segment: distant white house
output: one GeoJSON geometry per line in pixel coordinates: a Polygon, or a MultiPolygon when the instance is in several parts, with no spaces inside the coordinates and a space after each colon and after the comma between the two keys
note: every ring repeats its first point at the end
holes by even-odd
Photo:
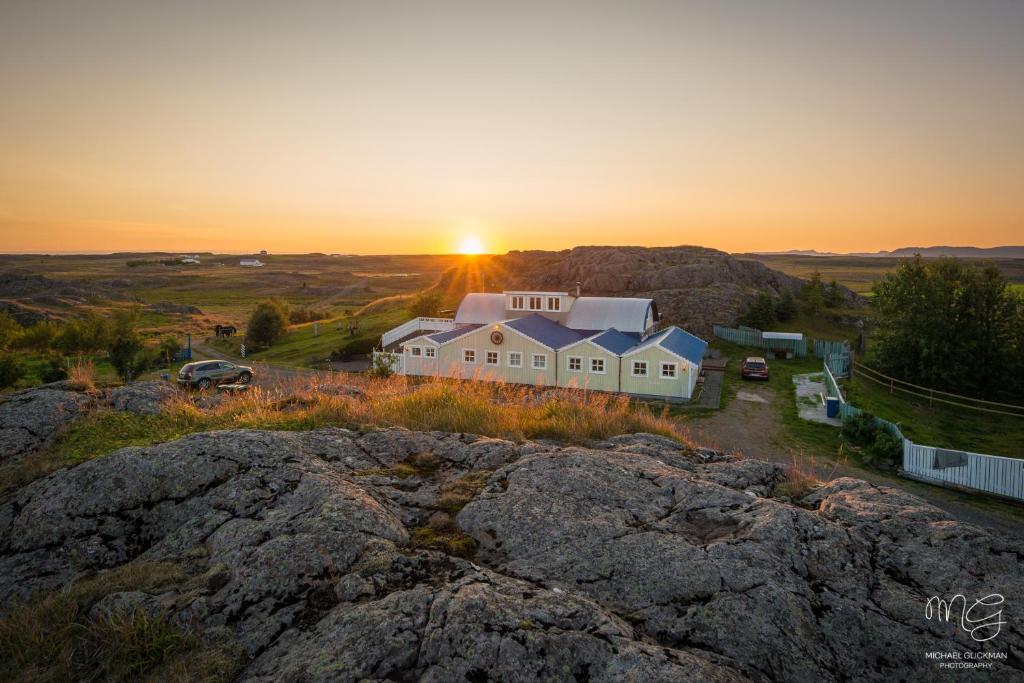
{"type": "Polygon", "coordinates": [[[263,262],[257,259],[242,259],[239,263],[240,266],[247,267],[261,267],[265,265],[263,262]]]}
{"type": "Polygon", "coordinates": [[[186,256],[181,258],[179,262],[182,264],[200,264],[201,262],[197,256],[186,256]]]}

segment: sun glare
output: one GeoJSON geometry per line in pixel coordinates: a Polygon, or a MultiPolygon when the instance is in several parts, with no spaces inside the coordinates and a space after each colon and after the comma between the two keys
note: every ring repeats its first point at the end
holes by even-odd
{"type": "Polygon", "coordinates": [[[479,239],[473,236],[468,236],[463,238],[459,247],[459,253],[466,255],[475,255],[483,253],[483,246],[479,239]]]}

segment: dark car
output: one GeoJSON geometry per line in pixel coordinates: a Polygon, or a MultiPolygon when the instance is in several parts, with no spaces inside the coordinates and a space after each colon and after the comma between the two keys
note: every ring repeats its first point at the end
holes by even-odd
{"type": "Polygon", "coordinates": [[[247,384],[252,381],[253,372],[251,367],[239,365],[223,360],[210,360],[189,363],[183,366],[178,375],[177,381],[180,386],[192,387],[202,389],[207,389],[211,386],[236,383],[247,384]]]}
{"type": "Polygon", "coordinates": [[[749,357],[741,364],[741,377],[744,379],[769,379],[769,371],[768,366],[764,358],[760,357],[749,357]]]}

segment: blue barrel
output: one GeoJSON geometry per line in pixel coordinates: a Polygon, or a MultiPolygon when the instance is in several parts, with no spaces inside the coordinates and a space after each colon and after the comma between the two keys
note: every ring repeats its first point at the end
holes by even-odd
{"type": "Polygon", "coordinates": [[[836,397],[826,397],[826,415],[830,418],[834,418],[838,416],[839,412],[839,399],[836,397]]]}
{"type": "Polygon", "coordinates": [[[168,372],[164,372],[162,373],[161,374],[161,379],[164,381],[169,381],[170,377],[168,372]]]}

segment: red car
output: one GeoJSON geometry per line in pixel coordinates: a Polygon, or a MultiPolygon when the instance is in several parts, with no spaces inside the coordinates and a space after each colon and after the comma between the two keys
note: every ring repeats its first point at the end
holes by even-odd
{"type": "Polygon", "coordinates": [[[767,380],[769,376],[768,366],[764,358],[760,357],[749,357],[741,364],[741,377],[744,379],[762,379],[767,380]]]}

